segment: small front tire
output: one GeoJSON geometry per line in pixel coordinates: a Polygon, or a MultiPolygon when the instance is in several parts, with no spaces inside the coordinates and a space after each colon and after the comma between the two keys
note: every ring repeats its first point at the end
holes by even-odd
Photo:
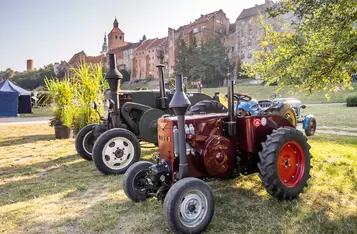
{"type": "Polygon", "coordinates": [[[176,233],[188,233],[192,234],[197,233],[201,233],[205,231],[210,223],[214,213],[214,199],[212,191],[205,182],[196,178],[189,177],[180,180],[172,186],[165,197],[164,206],[164,214],[171,229],[176,233]]]}
{"type": "Polygon", "coordinates": [[[80,130],[76,136],[75,143],[76,150],[79,155],[84,159],[88,161],[92,161],[92,152],[95,141],[95,137],[93,131],[93,127],[97,126],[95,125],[97,124],[91,124],[84,127],[80,130]]]}
{"type": "Polygon", "coordinates": [[[138,140],[134,134],[128,130],[120,128],[116,128],[107,131],[100,135],[100,136],[96,141],[93,148],[93,153],[92,157],[95,165],[100,172],[106,175],[113,174],[121,174],[125,172],[133,163],[137,162],[140,158],[141,148],[138,140]]]}
{"type": "Polygon", "coordinates": [[[313,117],[309,119],[307,125],[307,129],[306,127],[305,132],[306,136],[313,136],[315,134],[316,130],[316,119],[313,117]]]}
{"type": "Polygon", "coordinates": [[[133,201],[137,202],[145,200],[148,198],[147,192],[145,187],[146,181],[145,181],[147,174],[149,171],[149,167],[153,165],[153,163],[145,161],[141,161],[135,163],[129,167],[129,169],[125,172],[123,184],[124,191],[128,198],[132,200],[133,201]]]}

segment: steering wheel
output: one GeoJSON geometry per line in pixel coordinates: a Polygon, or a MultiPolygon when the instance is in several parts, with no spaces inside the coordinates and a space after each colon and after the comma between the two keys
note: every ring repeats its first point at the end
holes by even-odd
{"type": "MultiPolygon", "coordinates": [[[[245,93],[234,93],[233,97],[234,97],[235,100],[240,101],[246,101],[246,102],[251,100],[252,98],[252,97],[245,93]]],[[[225,97],[228,98],[228,94],[226,94],[225,97]]]]}

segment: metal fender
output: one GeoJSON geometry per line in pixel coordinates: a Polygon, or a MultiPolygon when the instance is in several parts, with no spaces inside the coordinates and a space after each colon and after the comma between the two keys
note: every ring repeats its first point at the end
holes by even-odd
{"type": "Polygon", "coordinates": [[[310,114],[306,116],[303,121],[303,129],[307,129],[308,128],[310,119],[314,118],[314,115],[310,114]]]}

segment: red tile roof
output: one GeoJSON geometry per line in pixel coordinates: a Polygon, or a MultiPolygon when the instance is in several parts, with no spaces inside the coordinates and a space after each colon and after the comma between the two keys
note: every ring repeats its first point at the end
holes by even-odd
{"type": "Polygon", "coordinates": [[[87,56],[83,50],[73,55],[71,59],[69,60],[68,64],[72,66],[73,65],[77,62],[78,62],[86,58],[87,56]]]}
{"type": "Polygon", "coordinates": [[[146,40],[143,42],[142,43],[138,48],[137,47],[135,51],[138,51],[147,49],[148,45],[149,47],[150,45],[154,40],[155,39],[150,39],[146,40]]]}
{"type": "Polygon", "coordinates": [[[167,37],[163,37],[165,38],[155,39],[155,41],[149,45],[146,49],[148,49],[159,46],[163,45],[165,42],[166,40],[167,42],[167,37]]]}
{"type": "Polygon", "coordinates": [[[193,26],[197,24],[205,22],[211,19],[211,17],[212,17],[221,11],[223,10],[217,10],[219,11],[214,11],[214,12],[199,16],[201,17],[197,19],[192,23],[185,25],[182,26],[177,29],[179,31],[184,31],[190,29],[192,29],[193,26]]]}
{"type": "Polygon", "coordinates": [[[88,63],[92,63],[96,64],[102,62],[103,62],[104,58],[105,60],[105,56],[103,53],[102,55],[96,56],[87,56],[86,58],[86,62],[88,63]]]}
{"type": "Polygon", "coordinates": [[[128,42],[124,42],[124,45],[121,46],[110,50],[109,49],[108,53],[116,53],[129,49],[135,48],[139,46],[141,44],[139,43],[134,43],[128,42]]]}
{"type": "Polygon", "coordinates": [[[118,28],[114,27],[108,35],[108,36],[112,34],[113,33],[117,33],[124,34],[124,32],[118,28]]]}

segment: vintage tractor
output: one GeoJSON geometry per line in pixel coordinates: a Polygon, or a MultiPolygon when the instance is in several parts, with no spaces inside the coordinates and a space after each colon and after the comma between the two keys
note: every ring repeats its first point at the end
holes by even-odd
{"type": "Polygon", "coordinates": [[[175,111],[176,117],[163,117],[158,120],[159,152],[155,157],[157,161],[156,164],[145,161],[136,162],[125,173],[123,185],[125,193],[130,199],[137,202],[142,201],[150,197],[155,197],[164,202],[164,215],[171,229],[176,233],[202,233],[208,226],[215,210],[214,197],[212,191],[203,180],[211,178],[227,178],[241,174],[245,175],[258,172],[264,186],[269,194],[280,200],[291,200],[297,198],[307,184],[310,170],[310,147],[305,136],[292,125],[290,121],[280,115],[249,116],[234,114],[233,81],[229,82],[228,113],[220,114],[191,115],[185,116],[185,112],[190,105],[189,100],[181,89],[181,77],[177,74],[176,81],[178,88],[169,106],[175,111]]]}
{"type": "MultiPolygon", "coordinates": [[[[78,154],[86,160],[93,160],[97,168],[104,174],[117,174],[124,173],[131,164],[139,160],[140,154],[140,147],[139,140],[143,140],[150,143],[157,144],[157,119],[164,115],[171,115],[173,114],[168,105],[173,95],[169,91],[164,88],[163,65],[158,65],[160,90],[127,90],[118,92],[119,84],[122,76],[116,68],[116,63],[114,54],[109,54],[109,61],[110,68],[106,76],[110,88],[106,94],[106,98],[104,106],[104,116],[101,118],[102,124],[90,124],[81,129],[77,135],[75,144],[78,154]]],[[[223,105],[204,93],[187,93],[188,97],[191,103],[195,104],[204,101],[209,103],[213,106],[223,105]]],[[[217,109],[210,108],[209,112],[217,112],[217,109]]]]}
{"type": "Polygon", "coordinates": [[[297,123],[303,123],[303,128],[307,136],[311,136],[315,134],[316,128],[316,120],[314,116],[310,114],[308,115],[301,115],[301,109],[306,109],[306,106],[301,104],[299,100],[291,98],[281,98],[279,94],[274,94],[269,97],[269,100],[265,100],[257,101],[256,99],[252,99],[249,95],[245,94],[235,94],[235,99],[239,101],[237,101],[235,107],[235,111],[241,114],[252,115],[257,115],[276,114],[281,115],[288,119],[294,126],[297,126],[297,123]]]}

